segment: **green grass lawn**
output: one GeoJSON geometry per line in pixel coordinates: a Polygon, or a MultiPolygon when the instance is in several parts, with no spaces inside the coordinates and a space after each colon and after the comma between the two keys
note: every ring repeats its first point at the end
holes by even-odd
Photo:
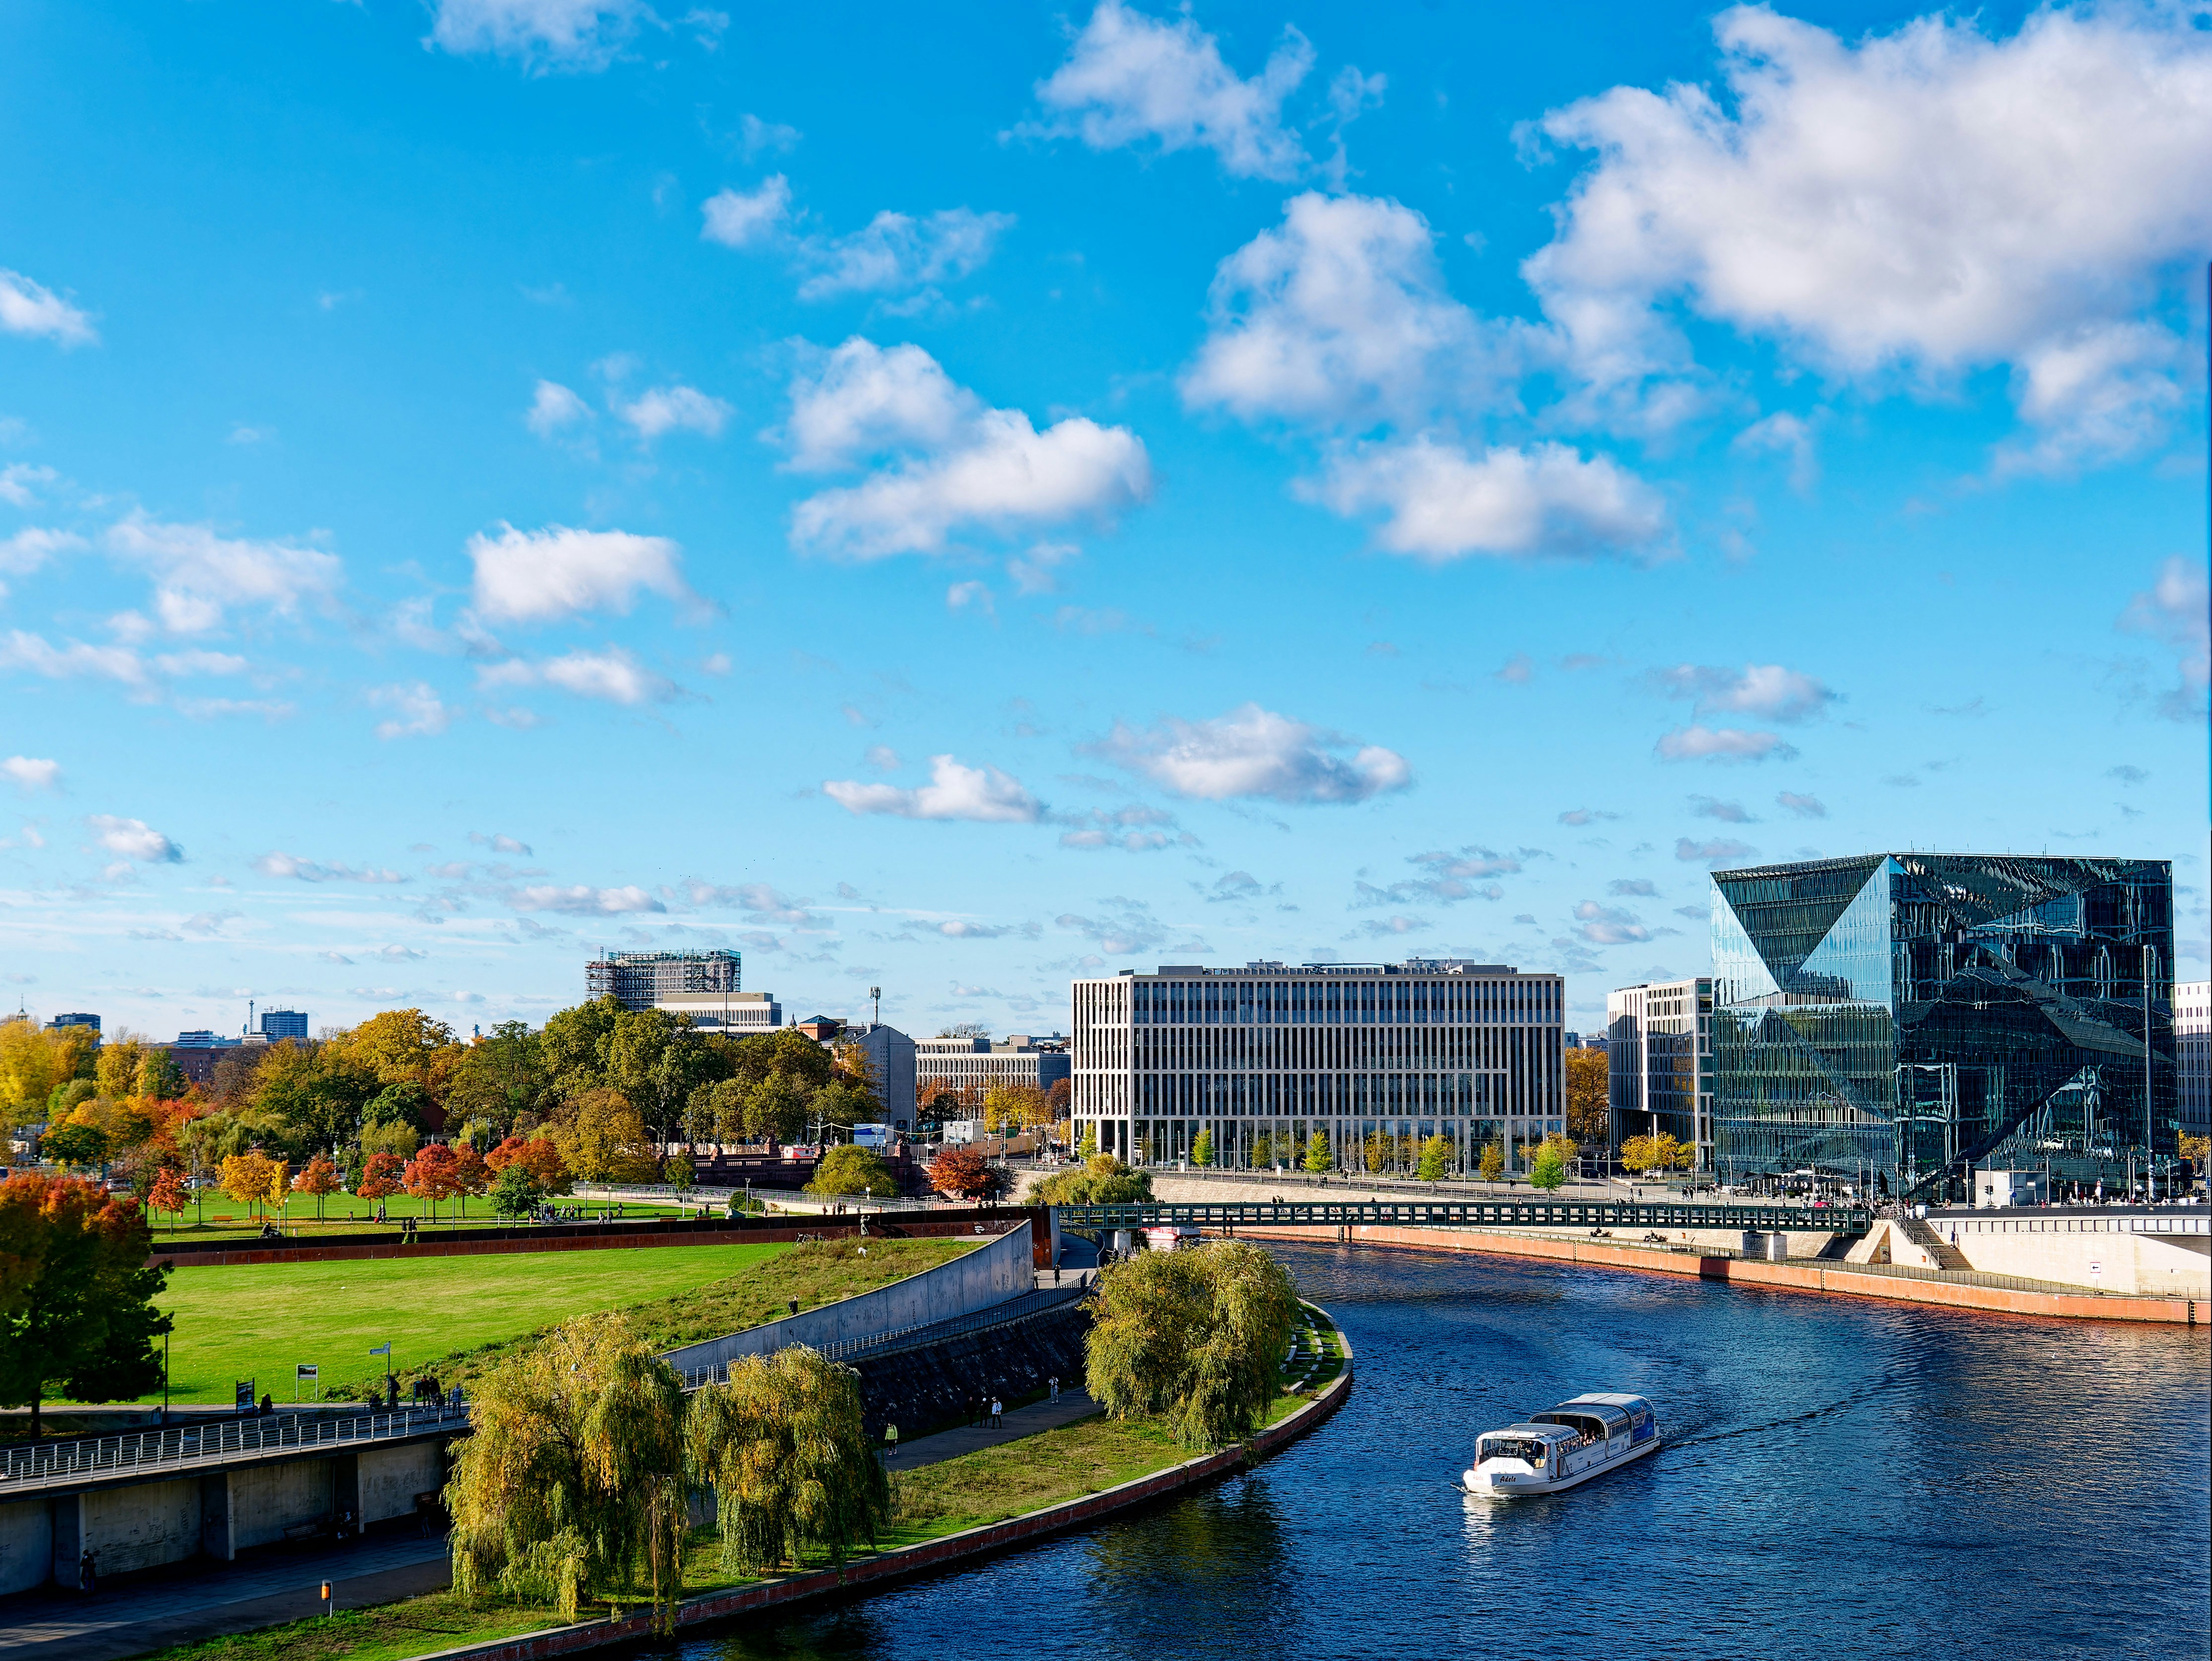
{"type": "MultiPolygon", "coordinates": [[[[167,1214],[149,1214],[157,1250],[169,1241],[187,1242],[258,1235],[263,1220],[261,1214],[212,1190],[201,1196],[200,1204],[172,1218],[167,1214]]],[[[380,1226],[374,1220],[378,1204],[340,1193],[325,1197],[320,1220],[313,1198],[295,1197],[279,1220],[288,1237],[310,1242],[319,1235],[373,1231],[380,1226]]],[[[459,1202],[447,1200],[433,1208],[426,1202],[397,1193],[382,1202],[388,1220],[381,1226],[395,1230],[402,1217],[417,1217],[424,1226],[441,1228],[510,1226],[492,1212],[489,1197],[467,1201],[467,1215],[461,1215],[459,1202]]],[[[697,1214],[700,1202],[680,1208],[669,1202],[619,1202],[623,1220],[697,1214]]],[[[590,1221],[614,1210],[617,1202],[558,1197],[553,1202],[561,1207],[581,1206],[590,1221]]],[[[719,1217],[725,1208],[719,1204],[708,1208],[719,1217]]]]}

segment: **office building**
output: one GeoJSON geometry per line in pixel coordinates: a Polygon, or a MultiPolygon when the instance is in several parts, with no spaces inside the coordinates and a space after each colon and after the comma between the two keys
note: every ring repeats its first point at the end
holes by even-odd
{"type": "Polygon", "coordinates": [[[1715,1170],[1723,1181],[1808,1171],[1940,1199],[1963,1196],[1967,1167],[2049,1168],[2054,1186],[2118,1179],[2148,1150],[2163,1159],[2176,1152],[2171,871],[2167,861],[2071,857],[1890,853],[1714,873],[1712,898],[1715,1170]]]}
{"type": "Polygon", "coordinates": [[[73,1027],[89,1027],[96,1035],[101,1031],[101,1019],[98,1014],[81,1012],[58,1013],[47,1024],[49,1031],[73,1027]]]}
{"type": "Polygon", "coordinates": [[[2178,1067],[2177,1116],[2180,1129],[2196,1136],[2212,1135],[2212,982],[2200,981],[2177,984],[2174,993],[2174,1020],[2178,1067]]]}
{"type": "Polygon", "coordinates": [[[308,1016],[305,1012],[271,1009],[262,1011],[258,1018],[260,1035],[271,1043],[289,1039],[304,1043],[309,1037],[308,1016]]]}
{"type": "Polygon", "coordinates": [[[1447,958],[1389,964],[1249,964],[1239,969],[1176,965],[1073,983],[1073,1072],[1075,1135],[1096,1134],[1101,1151],[1163,1162],[1188,1158],[1200,1133],[1210,1130],[1218,1164],[1247,1165],[1261,1134],[1276,1158],[1304,1147],[1315,1131],[1327,1137],[1340,1165],[1357,1165],[1370,1135],[1449,1139],[1462,1164],[1477,1160],[1485,1144],[1500,1141],[1516,1166],[1521,1146],[1565,1129],[1564,982],[1557,976],[1447,958]]]}
{"type": "Polygon", "coordinates": [[[1666,1134],[1696,1149],[1695,1170],[1712,1169],[1713,1051],[1712,1047],[1713,983],[1709,977],[1622,988],[1607,995],[1611,1141],[1616,1150],[1627,1138],[1666,1134]]]}
{"type": "Polygon", "coordinates": [[[660,993],[648,1000],[648,1006],[689,1018],[695,1028],[704,1033],[732,1037],[774,1032],[782,1025],[782,1008],[772,995],[763,993],[741,993],[733,989],[725,991],[678,991],[660,993]]]}
{"type": "Polygon", "coordinates": [[[740,985],[741,954],[734,951],[719,950],[684,952],[611,952],[586,964],[586,995],[592,999],[612,995],[627,1008],[637,1011],[654,1006],[659,1000],[671,995],[736,992],[740,985]]]}
{"type": "Polygon", "coordinates": [[[858,1023],[843,1026],[833,1042],[857,1049],[867,1063],[884,1121],[902,1133],[916,1126],[917,1042],[904,1032],[881,1024],[858,1023]]]}
{"type": "Polygon", "coordinates": [[[1024,1086],[1049,1092],[1056,1082],[1070,1076],[1071,1062],[1066,1040],[1056,1034],[1045,1037],[1016,1034],[997,1041],[979,1037],[934,1037],[914,1040],[916,1087],[934,1081],[957,1091],[972,1085],[988,1092],[992,1086],[1024,1086]]]}

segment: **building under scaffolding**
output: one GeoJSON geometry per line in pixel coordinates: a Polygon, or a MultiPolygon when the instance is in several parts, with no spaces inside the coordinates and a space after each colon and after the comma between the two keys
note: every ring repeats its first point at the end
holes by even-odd
{"type": "Polygon", "coordinates": [[[628,1009],[641,1010],[653,1007],[663,996],[689,993],[736,993],[740,988],[741,954],[736,951],[719,950],[686,952],[611,952],[590,962],[586,968],[586,996],[592,999],[612,995],[628,1009]]]}
{"type": "Polygon", "coordinates": [[[2140,1180],[2177,1154],[2171,864],[2162,861],[1889,853],[1714,873],[1715,1168],[1723,1181],[1813,1176],[1937,1197],[1961,1190],[1973,1165],[2048,1170],[2055,1186],[2140,1180]]]}

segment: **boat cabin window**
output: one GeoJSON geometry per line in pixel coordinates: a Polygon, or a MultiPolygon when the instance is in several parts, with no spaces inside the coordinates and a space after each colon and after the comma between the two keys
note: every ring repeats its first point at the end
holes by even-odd
{"type": "Polygon", "coordinates": [[[1541,1466],[1546,1461],[1546,1443],[1531,1439],[1498,1437],[1485,1437],[1480,1442],[1478,1461],[1495,1458],[1518,1458],[1534,1466],[1541,1466]]]}

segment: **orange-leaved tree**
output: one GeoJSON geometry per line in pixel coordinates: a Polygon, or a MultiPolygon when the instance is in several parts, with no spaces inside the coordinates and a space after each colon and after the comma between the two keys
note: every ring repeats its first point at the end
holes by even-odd
{"type": "Polygon", "coordinates": [[[550,1193],[568,1193],[572,1185],[571,1176],[556,1147],[550,1139],[509,1136],[485,1156],[485,1164],[495,1173],[519,1162],[541,1190],[550,1193]]]}
{"type": "Polygon", "coordinates": [[[173,1234],[176,1232],[178,1214],[191,1203],[183,1173],[174,1166],[166,1165],[161,1167],[149,1196],[148,1205],[149,1211],[169,1214],[173,1234]]]}
{"type": "Polygon", "coordinates": [[[456,1194],[460,1197],[462,1217],[465,1217],[466,1197],[483,1196],[490,1185],[491,1172],[484,1159],[472,1146],[464,1143],[453,1147],[454,1159],[453,1177],[456,1194]]]}
{"type": "Polygon", "coordinates": [[[399,1189],[404,1165],[397,1155],[380,1153],[371,1154],[364,1163],[360,1181],[355,1190],[358,1197],[373,1202],[380,1201],[399,1189]]]}
{"type": "Polygon", "coordinates": [[[435,1221],[437,1203],[460,1192],[455,1172],[456,1157],[451,1147],[441,1142],[426,1145],[406,1166],[403,1183],[406,1191],[430,1205],[432,1220],[435,1221]]]}
{"type": "Polygon", "coordinates": [[[95,1181],[24,1172],[0,1181],[0,1406],[30,1406],[29,1435],[41,1434],[41,1404],[56,1393],[84,1403],[134,1399],[160,1386],[163,1372],[153,1342],[170,1323],[151,1304],[166,1280],[167,1268],[146,1266],[152,1238],[134,1199],[110,1195],[95,1181]]]}
{"type": "Polygon", "coordinates": [[[327,1156],[318,1153],[292,1182],[295,1190],[313,1196],[316,1200],[318,1221],[323,1220],[325,1197],[340,1187],[339,1174],[336,1166],[327,1156]]]}
{"type": "Polygon", "coordinates": [[[1000,1187],[1000,1174],[991,1167],[981,1153],[971,1147],[960,1147],[944,1149],[928,1169],[933,1186],[939,1192],[953,1197],[976,1200],[988,1198],[1000,1187]]]}

